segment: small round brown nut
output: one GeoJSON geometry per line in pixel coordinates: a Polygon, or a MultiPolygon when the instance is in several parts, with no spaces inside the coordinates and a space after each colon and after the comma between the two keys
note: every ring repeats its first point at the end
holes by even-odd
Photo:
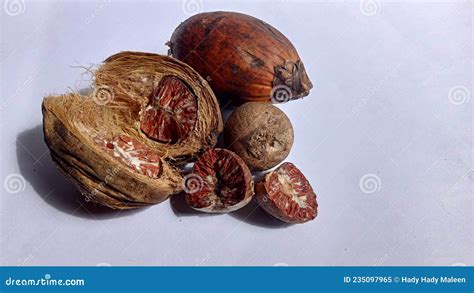
{"type": "Polygon", "coordinates": [[[183,188],[186,193],[186,201],[194,209],[206,212],[215,213],[230,212],[238,209],[249,203],[254,193],[254,186],[252,176],[244,161],[234,153],[225,149],[211,149],[202,155],[194,165],[191,173],[184,177],[183,188]]]}
{"type": "Polygon", "coordinates": [[[299,169],[291,163],[284,163],[274,171],[267,173],[261,181],[256,184],[256,199],[260,206],[271,215],[287,223],[303,223],[314,219],[317,215],[317,207],[318,209],[317,197],[308,181],[299,169]]]}
{"type": "Polygon", "coordinates": [[[236,109],[227,120],[224,129],[224,138],[226,147],[236,153],[244,160],[252,171],[261,171],[269,169],[281,163],[288,155],[292,147],[294,138],[293,129],[290,121],[283,111],[269,103],[250,102],[244,104],[236,109]]]}

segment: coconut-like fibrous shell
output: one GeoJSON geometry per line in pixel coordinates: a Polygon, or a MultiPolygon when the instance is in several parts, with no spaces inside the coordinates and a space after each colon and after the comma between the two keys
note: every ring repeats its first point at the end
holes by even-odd
{"type": "Polygon", "coordinates": [[[117,209],[126,209],[146,206],[162,202],[172,195],[181,192],[183,188],[182,176],[174,163],[185,161],[214,146],[218,135],[222,129],[222,122],[217,102],[206,82],[188,66],[171,58],[153,54],[124,52],[107,59],[97,72],[96,86],[91,96],[82,96],[74,93],[56,96],[46,96],[42,105],[44,136],[53,160],[62,172],[66,176],[75,184],[87,200],[117,209]],[[197,120],[195,127],[187,137],[173,145],[160,143],[149,138],[141,131],[139,121],[143,110],[154,87],[163,76],[175,76],[184,82],[194,94],[198,103],[197,120]],[[125,72],[129,72],[129,76],[142,81],[130,80],[125,77],[125,72]]]}
{"type": "MultiPolygon", "coordinates": [[[[173,58],[150,53],[134,52],[121,52],[106,59],[104,63],[96,73],[96,84],[98,88],[113,89],[115,98],[112,107],[118,107],[122,119],[126,119],[125,125],[138,129],[138,119],[135,118],[143,108],[154,88],[164,76],[177,76],[189,86],[198,100],[197,110],[198,116],[197,122],[190,136],[174,144],[168,144],[149,141],[157,152],[177,161],[185,161],[196,158],[205,151],[216,145],[217,138],[223,129],[223,124],[220,109],[216,98],[208,84],[199,74],[188,65],[173,58]]],[[[141,131],[138,135],[145,136],[141,131]]]]}

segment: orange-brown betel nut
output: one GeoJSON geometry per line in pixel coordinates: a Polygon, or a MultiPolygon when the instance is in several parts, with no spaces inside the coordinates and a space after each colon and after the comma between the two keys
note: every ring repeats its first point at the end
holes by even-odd
{"type": "Polygon", "coordinates": [[[269,103],[249,102],[237,108],[230,116],[226,122],[224,129],[224,140],[227,148],[233,151],[241,157],[252,171],[262,171],[274,167],[283,161],[288,155],[292,147],[294,138],[293,129],[290,121],[283,111],[269,103]]]}
{"type": "Polygon", "coordinates": [[[229,98],[241,101],[264,101],[278,103],[307,96],[312,86],[301,60],[294,46],[284,35],[272,26],[257,18],[244,14],[232,12],[210,12],[194,15],[179,25],[172,35],[169,44],[169,54],[174,57],[183,61],[199,72],[204,78],[208,79],[213,90],[219,98],[229,98]]]}
{"type": "Polygon", "coordinates": [[[218,213],[234,211],[244,206],[251,201],[254,192],[254,185],[251,173],[243,160],[237,154],[225,149],[212,149],[203,154],[194,165],[191,173],[185,177],[185,183],[186,201],[194,209],[206,212],[214,213],[218,213]]]}
{"type": "Polygon", "coordinates": [[[206,81],[187,65],[170,57],[153,54],[134,52],[123,52],[108,58],[96,72],[96,83],[93,93],[88,96],[73,94],[46,97],[42,103],[44,135],[54,161],[62,172],[75,184],[88,200],[113,208],[124,209],[140,207],[158,203],[183,190],[182,176],[175,165],[195,158],[215,145],[218,136],[222,131],[222,120],[217,101],[206,81]]]}
{"type": "Polygon", "coordinates": [[[260,206],[271,215],[287,223],[303,223],[314,219],[317,215],[318,204],[316,195],[308,181],[298,168],[291,163],[284,163],[275,170],[266,174],[262,180],[256,184],[256,198],[260,206]]]}

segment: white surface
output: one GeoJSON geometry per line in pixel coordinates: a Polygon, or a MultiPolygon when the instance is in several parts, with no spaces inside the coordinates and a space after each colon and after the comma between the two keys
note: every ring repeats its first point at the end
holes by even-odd
{"type": "Polygon", "coordinates": [[[351,3],[301,2],[242,2],[232,3],[196,1],[197,6],[183,6],[181,2],[83,2],[57,3],[19,1],[19,15],[13,6],[2,5],[1,150],[1,265],[275,265],[451,265],[456,263],[473,265],[473,198],[471,187],[474,176],[472,170],[472,3],[448,2],[433,3],[373,2],[374,6],[351,3]],[[42,138],[40,105],[43,95],[87,88],[84,70],[73,66],[96,64],[111,54],[125,50],[133,50],[166,53],[165,44],[176,27],[194,7],[205,11],[222,10],[241,11],[263,19],[285,33],[298,49],[315,87],[310,96],[281,106],[293,121],[296,139],[289,159],[304,171],[318,193],[319,215],[315,221],[302,225],[282,226],[252,206],[233,214],[212,215],[190,212],[179,199],[136,212],[116,212],[82,207],[79,194],[55,169],[42,138]],[[15,183],[12,174],[20,174],[19,188],[7,184],[15,183]],[[360,180],[367,180],[367,187],[360,186],[360,180]]]}

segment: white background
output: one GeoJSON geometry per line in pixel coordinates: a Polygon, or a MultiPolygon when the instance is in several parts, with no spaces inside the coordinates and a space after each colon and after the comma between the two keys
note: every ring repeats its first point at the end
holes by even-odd
{"type": "Polygon", "coordinates": [[[2,3],[1,20],[1,200],[1,265],[285,265],[434,265],[473,264],[473,250],[472,139],[472,2],[357,2],[276,2],[234,1],[112,2],[57,2],[7,1],[2,3]],[[307,176],[317,193],[320,206],[318,219],[305,225],[282,226],[252,204],[238,212],[222,215],[208,215],[191,211],[179,197],[150,208],[129,212],[119,212],[83,205],[83,198],[58,172],[52,162],[42,136],[40,104],[45,95],[87,88],[89,80],[81,66],[97,65],[109,55],[126,50],[146,51],[167,54],[166,42],[177,25],[194,12],[215,10],[239,11],[256,16],[272,24],[290,38],[298,50],[315,87],[307,98],[279,106],[289,115],[295,130],[295,142],[288,160],[294,162],[307,176]]]}

